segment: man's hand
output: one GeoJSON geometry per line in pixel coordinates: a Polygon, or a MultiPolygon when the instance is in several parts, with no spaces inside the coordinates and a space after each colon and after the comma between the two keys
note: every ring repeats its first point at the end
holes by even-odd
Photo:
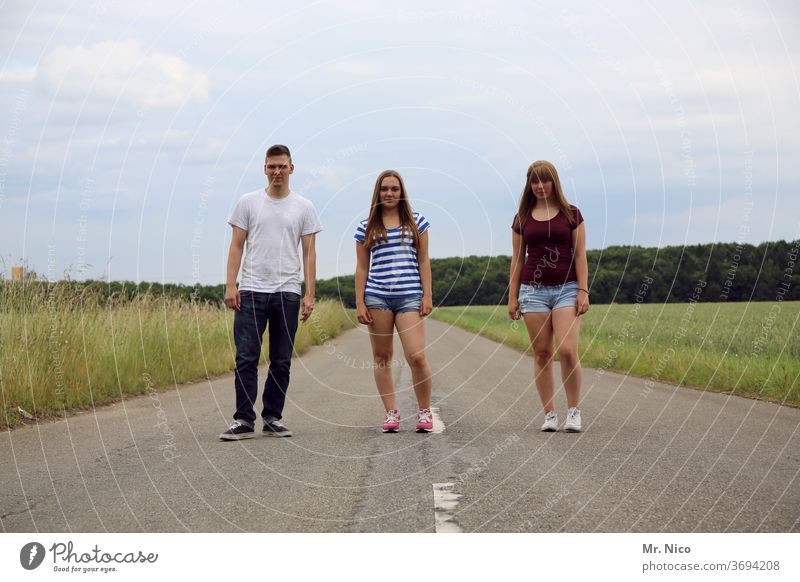
{"type": "Polygon", "coordinates": [[[301,321],[306,322],[312,314],[315,304],[315,299],[313,296],[305,295],[302,300],[301,305],[301,321]]]}
{"type": "Polygon", "coordinates": [[[226,285],[225,298],[225,303],[228,308],[238,311],[241,305],[241,299],[239,291],[236,285],[226,285]]]}

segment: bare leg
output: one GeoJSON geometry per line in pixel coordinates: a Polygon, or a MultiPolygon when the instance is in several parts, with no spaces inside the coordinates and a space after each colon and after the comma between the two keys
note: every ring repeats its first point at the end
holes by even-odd
{"type": "Polygon", "coordinates": [[[552,311],[552,324],[557,350],[559,357],[562,379],[566,394],[569,408],[579,407],[582,372],[578,354],[578,345],[580,326],[580,317],[575,314],[575,307],[566,307],[552,311]]]}
{"type": "Polygon", "coordinates": [[[554,381],[552,367],[553,347],[553,333],[551,315],[550,311],[543,313],[528,313],[523,315],[531,342],[534,354],[535,382],[545,413],[555,411],[554,400],[554,381]]]}
{"type": "Polygon", "coordinates": [[[373,356],[373,369],[376,385],[386,411],[397,409],[395,397],[394,384],[391,366],[393,355],[394,321],[394,315],[391,311],[370,309],[370,314],[374,321],[369,327],[373,356]]]}
{"type": "Polygon", "coordinates": [[[395,318],[395,325],[398,331],[406,359],[411,369],[414,388],[418,403],[420,409],[430,409],[432,387],[431,370],[425,354],[425,337],[424,320],[417,311],[398,313],[395,318]]]}

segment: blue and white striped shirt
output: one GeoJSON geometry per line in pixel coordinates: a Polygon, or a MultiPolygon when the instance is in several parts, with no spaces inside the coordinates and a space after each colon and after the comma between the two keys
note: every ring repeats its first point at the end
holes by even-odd
{"type": "MultiPolygon", "coordinates": [[[[418,296],[423,294],[416,251],[407,233],[401,240],[401,227],[387,229],[388,240],[370,246],[370,264],[366,286],[365,295],[369,295],[384,298],[400,298],[418,296]]],[[[413,213],[420,236],[429,228],[430,224],[420,213],[413,213]]],[[[359,243],[364,244],[367,220],[362,220],[358,226],[354,237],[359,243]]]]}

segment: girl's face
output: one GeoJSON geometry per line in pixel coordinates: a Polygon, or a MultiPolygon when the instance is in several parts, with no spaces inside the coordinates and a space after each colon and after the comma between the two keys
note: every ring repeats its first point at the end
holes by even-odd
{"type": "Polygon", "coordinates": [[[534,174],[531,180],[531,188],[534,194],[537,199],[549,199],[553,194],[553,181],[548,179],[543,180],[534,174]]]}
{"type": "Polygon", "coordinates": [[[386,176],[381,182],[379,193],[380,197],[380,203],[384,209],[393,209],[398,206],[401,196],[401,191],[400,182],[395,176],[386,176]]]}

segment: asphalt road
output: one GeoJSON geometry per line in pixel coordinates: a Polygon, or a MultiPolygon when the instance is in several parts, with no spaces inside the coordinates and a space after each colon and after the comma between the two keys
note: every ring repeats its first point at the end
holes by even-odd
{"type": "MultiPolygon", "coordinates": [[[[532,382],[532,358],[437,321],[427,321],[429,355],[434,374],[434,401],[445,428],[440,434],[421,435],[413,432],[415,406],[408,367],[396,366],[402,425],[399,434],[383,435],[378,428],[383,416],[371,374],[369,343],[364,328],[353,330],[295,359],[284,421],[296,435],[287,439],[263,438],[228,443],[217,439],[230,421],[234,399],[232,376],[133,398],[95,411],[0,434],[0,523],[3,532],[151,532],[174,531],[217,532],[433,532],[438,514],[441,529],[488,532],[800,532],[800,410],[747,399],[658,384],[649,389],[641,379],[595,370],[584,370],[583,434],[541,433],[542,414],[532,382]],[[447,496],[439,513],[434,510],[434,484],[449,484],[447,496]]],[[[562,422],[566,404],[560,390],[558,406],[562,422]]],[[[395,358],[403,359],[398,343],[395,358]]]]}

